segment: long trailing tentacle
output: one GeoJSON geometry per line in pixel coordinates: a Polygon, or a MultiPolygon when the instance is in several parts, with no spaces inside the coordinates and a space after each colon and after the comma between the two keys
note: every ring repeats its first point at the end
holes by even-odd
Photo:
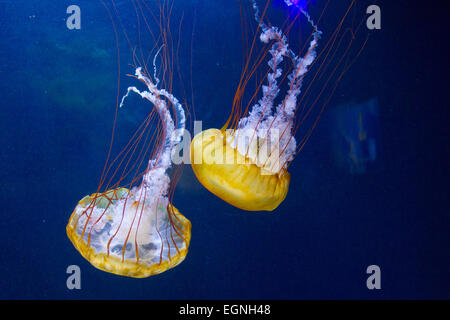
{"type": "MultiPolygon", "coordinates": [[[[254,11],[254,17],[258,24],[261,31],[260,38],[261,42],[266,43],[272,42],[269,52],[272,58],[268,62],[270,70],[267,76],[267,85],[262,86],[262,97],[252,108],[248,116],[241,119],[238,125],[238,130],[243,134],[235,134],[231,144],[237,151],[253,160],[263,167],[275,149],[284,150],[278,162],[287,165],[293,158],[296,148],[296,140],[292,136],[292,131],[297,103],[297,98],[300,94],[303,79],[308,71],[308,67],[314,62],[317,56],[316,50],[322,33],[308,13],[302,8],[290,0],[284,0],[288,6],[295,6],[306,19],[313,29],[312,37],[307,51],[304,56],[298,56],[290,47],[286,36],[277,26],[267,26],[261,18],[256,0],[250,0],[254,11]],[[277,80],[282,74],[283,70],[278,67],[283,61],[284,57],[288,57],[292,62],[294,68],[288,76],[288,89],[281,103],[274,109],[273,103],[280,91],[277,80]],[[268,155],[261,157],[260,150],[263,145],[269,146],[268,155]],[[269,133],[273,128],[283,131],[273,134],[269,133]],[[256,131],[256,139],[252,138],[256,131]]],[[[273,172],[279,172],[282,168],[277,166],[273,168],[265,168],[273,172]]]]}
{"type": "Polygon", "coordinates": [[[161,45],[153,60],[154,73],[155,83],[143,72],[141,67],[138,67],[135,72],[136,78],[142,81],[147,87],[148,91],[141,91],[134,86],[127,87],[127,92],[121,100],[120,107],[122,107],[126,98],[130,92],[134,92],[152,103],[159,114],[164,127],[164,142],[155,159],[150,159],[146,172],[143,177],[143,184],[147,187],[162,183],[161,188],[161,194],[166,195],[169,188],[169,180],[166,171],[171,165],[171,156],[173,148],[181,141],[185,128],[186,117],[183,107],[177,98],[163,88],[159,89],[157,86],[159,82],[156,70],[156,59],[162,47],[161,45]],[[167,102],[173,104],[176,120],[176,127],[167,102]]]}

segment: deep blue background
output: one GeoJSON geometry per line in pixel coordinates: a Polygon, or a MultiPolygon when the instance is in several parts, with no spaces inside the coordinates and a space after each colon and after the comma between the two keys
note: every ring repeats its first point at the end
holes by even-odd
{"type": "MultiPolygon", "coordinates": [[[[450,298],[450,276],[448,179],[449,153],[448,128],[448,65],[445,52],[448,3],[414,5],[412,1],[379,1],[382,11],[382,30],[373,34],[363,54],[338,87],[330,108],[346,101],[363,101],[377,96],[379,105],[378,159],[362,174],[352,174],[337,165],[331,153],[330,125],[326,113],[307,144],[290,168],[292,179],[288,197],[274,213],[247,213],[228,205],[205,190],[197,181],[188,166],[176,191],[174,203],[193,224],[190,251],[185,261],[174,269],[148,279],[128,279],[97,270],[81,257],[66,237],[65,226],[78,199],[95,191],[107,151],[114,112],[117,68],[114,36],[109,19],[99,1],[19,1],[0,1],[0,166],[0,298],[68,299],[91,298],[186,299],[247,298],[287,299],[360,298],[450,298]],[[70,31],[65,28],[66,9],[69,4],[79,4],[83,15],[82,30],[70,31]],[[367,291],[365,268],[372,264],[380,265],[382,272],[382,291],[367,291]],[[82,272],[82,291],[71,291],[66,288],[66,267],[72,264],[80,265],[82,272]]],[[[205,128],[222,126],[229,113],[236,84],[240,76],[241,51],[239,8],[237,1],[175,0],[174,15],[185,12],[182,37],[188,45],[180,55],[180,62],[186,67],[194,19],[193,80],[185,80],[190,103],[190,85],[194,88],[196,114],[205,128]]],[[[118,116],[130,123],[138,122],[140,114],[129,108],[118,116]]],[[[133,73],[127,61],[123,61],[123,72],[133,73]]],[[[116,1],[119,7],[127,5],[127,1],[116,1]]]]}

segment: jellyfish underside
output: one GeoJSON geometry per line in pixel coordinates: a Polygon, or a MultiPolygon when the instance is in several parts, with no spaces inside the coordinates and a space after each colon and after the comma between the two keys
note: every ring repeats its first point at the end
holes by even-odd
{"type": "Polygon", "coordinates": [[[191,161],[193,170],[199,181],[211,192],[223,200],[238,208],[249,211],[273,211],[284,200],[287,194],[290,180],[290,175],[286,170],[281,174],[274,174],[255,164],[249,158],[242,155],[228,143],[230,134],[217,129],[210,129],[197,134],[194,138],[191,144],[191,161]]]}
{"type": "Polygon", "coordinates": [[[174,267],[183,261],[188,251],[191,224],[173,205],[144,200],[125,188],[118,188],[100,194],[96,193],[83,198],[74,209],[66,229],[67,235],[75,247],[85,259],[98,269],[119,275],[140,278],[146,277],[160,273],[174,267]]]}

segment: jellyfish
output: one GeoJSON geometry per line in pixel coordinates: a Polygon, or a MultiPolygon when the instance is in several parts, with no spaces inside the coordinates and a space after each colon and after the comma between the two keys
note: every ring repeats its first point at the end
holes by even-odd
{"type": "Polygon", "coordinates": [[[160,273],[181,263],[187,254],[190,239],[191,223],[169,201],[170,179],[167,172],[171,164],[171,152],[180,141],[185,124],[185,114],[182,106],[176,98],[164,89],[159,89],[141,69],[137,67],[135,76],[146,85],[149,90],[141,92],[135,87],[129,87],[127,93],[122,100],[121,107],[130,92],[134,92],[153,104],[164,126],[162,136],[164,142],[154,154],[154,158],[150,160],[139,185],[129,189],[121,187],[86,196],[79,201],[70,218],[66,230],[69,238],[77,250],[94,266],[105,271],[121,275],[140,278],[160,273]],[[169,110],[168,101],[173,105],[178,122],[176,128],[169,110]]]}
{"type": "MultiPolygon", "coordinates": [[[[269,2],[261,12],[255,0],[250,0],[257,31],[262,48],[259,53],[255,53],[256,34],[250,47],[233,103],[232,114],[221,129],[209,129],[197,134],[193,139],[191,145],[191,162],[194,173],[202,185],[217,196],[235,207],[248,211],[271,211],[277,208],[287,195],[290,182],[289,165],[307,141],[321,114],[325,105],[315,109],[316,100],[307,107],[303,98],[299,99],[302,89],[302,85],[310,69],[316,61],[319,54],[317,50],[323,33],[300,1],[284,0],[285,4],[296,11],[293,20],[297,20],[301,15],[309,26],[311,31],[302,54],[295,52],[289,42],[290,37],[282,29],[265,22],[269,2]],[[254,94],[250,92],[248,105],[244,109],[242,99],[247,89],[262,61],[267,61],[267,71],[256,82],[254,94]],[[295,135],[300,127],[306,127],[305,121],[309,116],[312,121],[302,137],[298,142],[295,135]],[[252,57],[256,57],[254,65],[250,63],[252,57]],[[315,116],[311,116],[313,110],[317,110],[315,116]],[[256,101],[259,93],[261,97],[256,101]],[[250,103],[254,104],[249,108],[250,103]]],[[[324,60],[335,58],[339,47],[345,49],[340,32],[345,15],[320,54],[324,60]]],[[[325,73],[330,70],[330,63],[320,63],[313,79],[324,79],[323,87],[317,96],[322,95],[324,89],[329,87],[331,77],[324,77],[325,73]]],[[[348,64],[344,65],[343,71],[331,67],[331,75],[340,79],[348,64]]],[[[295,22],[287,19],[284,28],[290,30],[295,22]]],[[[339,66],[347,51],[343,55],[336,66],[339,66]]],[[[335,87],[331,87],[330,92],[334,91],[335,87]]],[[[243,33],[248,33],[246,28],[243,33]]]]}
{"type": "MultiPolygon", "coordinates": [[[[170,60],[167,55],[172,51],[166,37],[153,58],[153,76],[147,67],[148,54],[141,55],[131,43],[135,72],[130,77],[139,81],[146,89],[142,90],[130,85],[115,109],[121,111],[128,96],[135,94],[151,105],[150,113],[136,131],[128,143],[113,160],[109,161],[113,142],[111,141],[110,151],[96,192],[81,199],[73,210],[66,228],[66,233],[76,250],[95,267],[101,270],[118,275],[139,278],[147,277],[161,273],[180,264],[187,256],[191,235],[191,223],[172,203],[176,181],[168,170],[173,170],[172,153],[180,142],[184,133],[186,121],[186,115],[182,104],[167,88],[171,88],[172,80],[169,67],[163,64],[170,60]],[[157,68],[157,59],[161,54],[162,72],[170,72],[168,76],[164,73],[161,82],[157,68]],[[119,177],[118,182],[112,182],[119,177]]],[[[161,22],[161,32],[167,32],[168,24],[161,22]]],[[[127,40],[131,39],[123,28],[127,40]]],[[[153,38],[157,44],[159,38],[153,38]]],[[[116,8],[113,2],[112,11],[116,8]]],[[[140,15],[138,19],[146,19],[140,15]]]]}
{"type": "Polygon", "coordinates": [[[160,273],[181,263],[187,254],[191,233],[191,223],[169,201],[170,179],[167,172],[171,164],[171,152],[180,141],[185,124],[185,114],[182,106],[174,96],[163,89],[159,89],[141,69],[137,67],[135,76],[146,85],[149,90],[141,92],[135,87],[129,87],[127,93],[123,98],[121,105],[130,92],[134,92],[153,104],[164,126],[162,133],[163,142],[150,160],[139,185],[129,189],[121,187],[86,196],[79,201],[70,218],[66,230],[69,238],[75,247],[87,261],[99,269],[119,275],[140,278],[160,273]],[[176,111],[177,127],[175,127],[167,102],[171,103],[176,111]]]}
{"type": "Polygon", "coordinates": [[[263,210],[272,211],[284,200],[287,194],[291,175],[286,170],[288,162],[292,160],[296,147],[296,141],[292,134],[293,122],[297,101],[303,79],[305,75],[316,56],[316,50],[321,32],[314,23],[305,10],[301,9],[302,14],[306,16],[314,29],[313,36],[307,52],[304,57],[297,56],[289,47],[287,38],[278,27],[268,27],[261,18],[257,4],[253,1],[253,6],[255,17],[261,31],[260,41],[266,44],[272,42],[269,52],[271,58],[268,63],[270,70],[267,76],[267,84],[262,86],[263,96],[253,107],[248,115],[240,119],[235,130],[225,130],[230,123],[229,119],[222,130],[214,129],[207,130],[195,136],[191,145],[191,158],[193,170],[200,182],[209,190],[227,202],[241,209],[251,211],[263,210]],[[286,95],[281,103],[275,107],[274,102],[280,90],[276,81],[282,74],[282,69],[279,67],[285,57],[292,59],[293,69],[289,77],[289,87],[286,95]],[[282,135],[279,129],[284,130],[282,135]]]}

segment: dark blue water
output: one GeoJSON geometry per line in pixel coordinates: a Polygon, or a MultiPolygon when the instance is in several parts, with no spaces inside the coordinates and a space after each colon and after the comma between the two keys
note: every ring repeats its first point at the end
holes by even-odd
{"type": "MultiPolygon", "coordinates": [[[[175,193],[174,203],[192,223],[192,238],[187,259],[174,269],[146,279],[120,277],[97,270],[81,257],[66,237],[65,226],[75,205],[83,196],[95,192],[107,153],[116,102],[117,66],[116,44],[110,19],[100,1],[0,1],[0,129],[0,298],[53,299],[105,298],[146,299],[202,299],[235,298],[264,299],[381,298],[450,298],[450,278],[448,178],[449,153],[448,130],[448,63],[443,62],[446,24],[443,14],[449,5],[443,3],[411,5],[411,1],[379,1],[382,11],[382,29],[372,33],[362,54],[340,83],[313,135],[290,167],[292,179],[287,199],[273,213],[249,213],[230,206],[204,189],[187,166],[175,193]],[[68,30],[65,25],[66,7],[78,3],[82,11],[82,30],[68,30]],[[66,267],[74,263],[82,269],[82,290],[68,290],[66,286],[66,267]],[[381,267],[381,290],[368,290],[366,286],[366,267],[373,264],[381,267]],[[376,142],[375,157],[373,147],[359,136],[359,115],[369,138],[376,142]],[[377,99],[377,112],[368,114],[360,106],[371,99],[377,99]],[[362,170],[352,170],[353,161],[362,161],[362,170]],[[346,158],[352,145],[356,158],[346,158]]],[[[174,94],[185,98],[205,128],[222,126],[228,116],[241,69],[242,55],[241,27],[238,1],[174,0],[173,16],[179,19],[184,11],[182,28],[173,32],[182,39],[179,58],[185,89],[179,84],[174,87],[174,94]],[[189,76],[192,57],[192,82],[189,76]]],[[[134,72],[129,49],[120,33],[122,94],[126,86],[134,83],[123,74],[134,72]]],[[[135,20],[128,1],[115,1],[124,23],[136,40],[135,20]]],[[[141,121],[146,109],[126,109],[118,115],[125,128],[141,121]]],[[[337,17],[331,15],[322,19],[322,26],[329,30],[337,17]]],[[[282,15],[282,1],[275,1],[271,10],[282,15]]],[[[316,1],[311,13],[318,14],[323,1],[316,1]]],[[[142,50],[150,50],[153,44],[145,42],[142,50]]],[[[342,10],[340,2],[331,5],[342,10]]],[[[371,2],[359,2],[361,8],[371,2]]],[[[126,135],[117,141],[127,141],[126,135]]]]}

